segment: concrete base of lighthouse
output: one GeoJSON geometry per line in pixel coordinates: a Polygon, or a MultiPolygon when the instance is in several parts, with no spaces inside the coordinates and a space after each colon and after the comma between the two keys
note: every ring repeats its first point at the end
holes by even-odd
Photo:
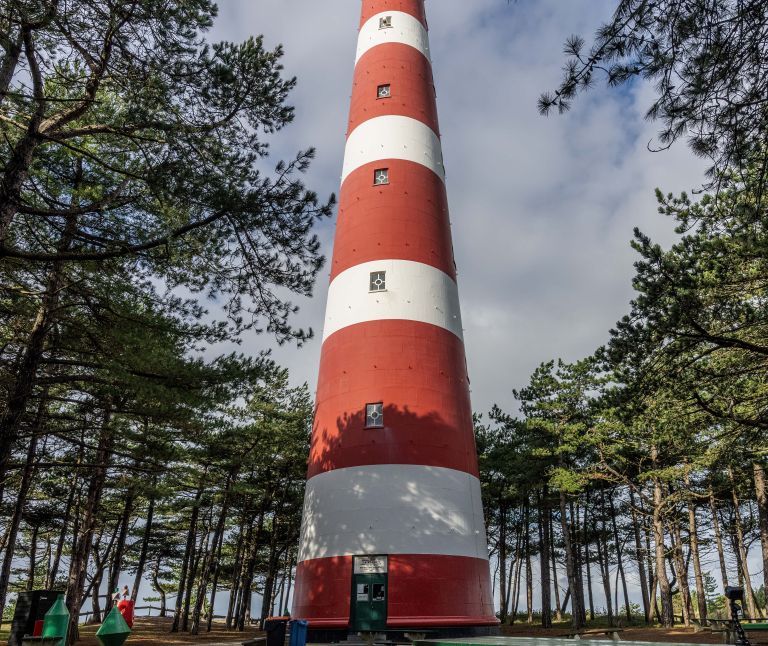
{"type": "MultiPolygon", "coordinates": [[[[418,639],[450,639],[495,636],[501,635],[499,625],[494,626],[437,627],[405,629],[389,629],[371,634],[375,636],[375,643],[390,642],[405,644],[418,639]]],[[[317,644],[329,644],[345,642],[349,644],[370,644],[371,640],[365,638],[367,633],[355,632],[349,632],[349,630],[337,630],[309,629],[308,634],[308,643],[317,644]]]]}
{"type": "Polygon", "coordinates": [[[315,560],[302,568],[301,584],[296,589],[295,618],[309,621],[309,640],[314,643],[361,642],[361,635],[384,635],[387,641],[406,642],[414,638],[452,638],[497,635],[499,623],[493,614],[486,560],[424,555],[363,555],[361,556],[315,560]]]}

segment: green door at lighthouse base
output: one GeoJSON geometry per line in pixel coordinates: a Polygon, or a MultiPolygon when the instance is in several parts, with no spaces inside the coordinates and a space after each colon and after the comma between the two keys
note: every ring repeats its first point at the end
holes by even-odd
{"type": "Polygon", "coordinates": [[[373,632],[386,629],[387,619],[387,599],[388,595],[387,584],[387,556],[366,556],[354,558],[354,563],[351,602],[351,627],[353,632],[373,632]]]}

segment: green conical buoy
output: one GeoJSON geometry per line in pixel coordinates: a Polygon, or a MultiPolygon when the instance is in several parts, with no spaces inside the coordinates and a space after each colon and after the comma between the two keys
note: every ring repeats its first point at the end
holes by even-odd
{"type": "Polygon", "coordinates": [[[98,639],[102,646],[122,646],[132,631],[115,605],[109,613],[96,633],[98,639]]]}
{"type": "Polygon", "coordinates": [[[53,638],[59,638],[59,642],[56,642],[56,646],[65,646],[66,637],[69,623],[70,615],[65,603],[63,595],[59,595],[55,603],[44,616],[44,622],[43,626],[42,637],[53,638]]]}

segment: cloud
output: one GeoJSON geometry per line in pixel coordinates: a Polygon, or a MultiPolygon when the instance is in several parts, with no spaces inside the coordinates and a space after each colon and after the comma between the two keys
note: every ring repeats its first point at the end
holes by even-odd
{"type": "MultiPolygon", "coordinates": [[[[474,409],[486,412],[494,402],[514,410],[512,389],[522,387],[538,363],[557,356],[572,361],[587,355],[607,339],[608,329],[627,311],[635,255],[628,245],[635,225],[662,241],[672,240],[672,225],[656,212],[654,187],[678,192],[700,185],[705,164],[691,155],[682,142],[665,153],[650,153],[646,147],[659,127],[643,119],[653,91],[643,84],[612,91],[597,88],[577,101],[569,114],[544,118],[536,112],[537,95],[557,85],[564,60],[561,45],[572,32],[590,36],[616,3],[609,0],[525,0],[509,3],[499,0],[432,0],[427,3],[463,311],[474,409]]],[[[263,33],[268,46],[285,45],[285,70],[300,81],[291,99],[296,108],[296,122],[273,139],[274,159],[313,145],[319,152],[307,180],[321,195],[338,192],[360,4],[349,0],[222,0],[213,38],[236,40],[263,33]]],[[[315,387],[328,276],[322,276],[313,299],[304,302],[296,323],[313,327],[319,337],[303,349],[279,348],[275,358],[291,370],[294,381],[315,387]]],[[[335,225],[328,221],[318,230],[329,257],[335,225]]],[[[253,351],[273,345],[268,337],[245,338],[243,349],[253,351]]]]}

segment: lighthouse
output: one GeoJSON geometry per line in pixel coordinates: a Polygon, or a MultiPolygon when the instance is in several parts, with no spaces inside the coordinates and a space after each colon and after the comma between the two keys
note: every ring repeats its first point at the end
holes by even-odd
{"type": "Polygon", "coordinates": [[[494,611],[457,282],[446,193],[446,173],[441,146],[424,0],[363,0],[324,331],[306,489],[293,611],[294,617],[308,620],[313,634],[433,630],[447,634],[486,632],[498,623],[494,611]]]}

